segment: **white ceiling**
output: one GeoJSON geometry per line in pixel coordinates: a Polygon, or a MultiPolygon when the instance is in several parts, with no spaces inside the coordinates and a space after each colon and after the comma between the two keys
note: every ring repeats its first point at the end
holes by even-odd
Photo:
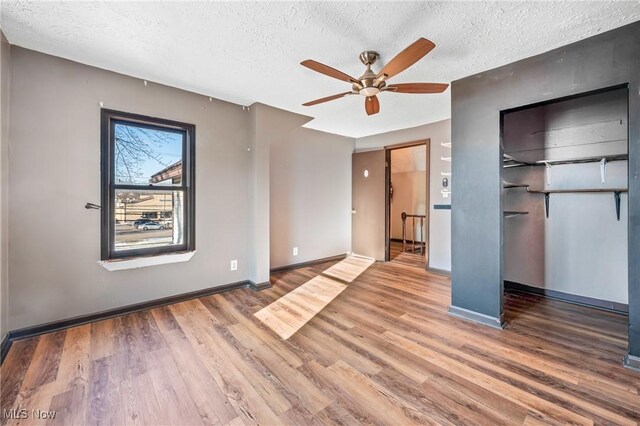
{"type": "Polygon", "coordinates": [[[363,97],[351,96],[313,107],[301,107],[303,102],[349,90],[349,84],[312,72],[298,64],[305,59],[314,59],[357,77],[365,70],[357,56],[363,49],[378,50],[383,64],[419,37],[426,37],[437,45],[434,51],[407,71],[393,78],[391,82],[446,82],[534,55],[640,19],[640,1],[562,2],[407,2],[403,3],[283,2],[72,2],[15,2],[2,0],[0,26],[11,43],[98,67],[189,90],[244,105],[258,102],[315,117],[306,127],[354,137],[359,137],[433,122],[450,117],[450,91],[437,95],[419,95],[384,93],[380,95],[381,113],[370,117],[365,114],[363,97]]]}

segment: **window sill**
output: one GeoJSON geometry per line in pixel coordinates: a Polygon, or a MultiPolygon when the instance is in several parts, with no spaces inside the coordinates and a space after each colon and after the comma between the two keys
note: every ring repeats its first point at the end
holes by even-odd
{"type": "Polygon", "coordinates": [[[193,251],[158,255],[124,259],[120,260],[98,261],[98,264],[109,271],[115,271],[133,269],[174,263],[187,262],[192,258],[196,251],[193,251]]]}

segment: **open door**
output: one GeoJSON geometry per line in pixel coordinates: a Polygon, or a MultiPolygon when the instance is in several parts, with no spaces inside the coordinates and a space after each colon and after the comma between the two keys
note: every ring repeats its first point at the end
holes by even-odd
{"type": "Polygon", "coordinates": [[[385,150],[378,150],[353,154],[352,161],[352,253],[359,255],[373,258],[381,261],[385,261],[385,179],[386,175],[385,168],[385,150]]]}

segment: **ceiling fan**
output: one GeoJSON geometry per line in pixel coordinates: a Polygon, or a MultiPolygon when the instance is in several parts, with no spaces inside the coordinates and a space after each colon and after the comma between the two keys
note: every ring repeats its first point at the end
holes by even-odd
{"type": "Polygon", "coordinates": [[[371,70],[371,66],[375,63],[380,54],[374,51],[365,51],[360,54],[359,59],[367,68],[363,75],[357,79],[333,68],[313,60],[305,60],[300,64],[310,69],[323,74],[352,84],[352,90],[305,103],[303,106],[311,106],[341,98],[346,96],[359,94],[365,96],[365,110],[368,116],[378,113],[380,109],[379,101],[376,95],[381,92],[388,92],[418,94],[441,93],[447,88],[449,84],[437,83],[404,83],[387,85],[386,80],[400,73],[414,64],[436,47],[433,42],[424,38],[420,38],[389,61],[377,74],[371,70]]]}

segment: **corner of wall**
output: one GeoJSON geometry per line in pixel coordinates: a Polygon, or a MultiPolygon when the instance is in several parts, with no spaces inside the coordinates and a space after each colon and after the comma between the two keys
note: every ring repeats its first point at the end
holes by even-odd
{"type": "Polygon", "coordinates": [[[270,272],[270,227],[269,204],[270,200],[269,191],[269,158],[270,144],[312,120],[312,118],[259,103],[254,103],[249,107],[250,117],[250,135],[249,148],[251,152],[249,191],[250,218],[249,231],[248,253],[249,265],[249,279],[254,282],[261,283],[269,280],[270,272]]]}
{"type": "Polygon", "coordinates": [[[11,47],[4,35],[0,30],[0,340],[4,339],[8,332],[8,311],[9,307],[8,300],[8,189],[8,156],[9,120],[10,73],[11,47]]]}

